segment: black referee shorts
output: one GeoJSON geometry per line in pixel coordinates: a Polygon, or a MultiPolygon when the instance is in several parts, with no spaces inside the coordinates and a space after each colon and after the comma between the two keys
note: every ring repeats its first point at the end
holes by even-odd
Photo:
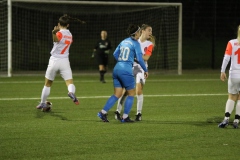
{"type": "Polygon", "coordinates": [[[96,55],[98,65],[102,65],[107,66],[108,64],[108,54],[97,54],[97,57],[96,55]]]}

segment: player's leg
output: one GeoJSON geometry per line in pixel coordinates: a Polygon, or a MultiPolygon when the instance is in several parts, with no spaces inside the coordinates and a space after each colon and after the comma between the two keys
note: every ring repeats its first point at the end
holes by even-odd
{"type": "Polygon", "coordinates": [[[234,128],[238,128],[239,121],[240,117],[240,97],[238,93],[238,99],[236,104],[236,108],[235,113],[236,111],[235,116],[235,118],[233,122],[233,126],[234,128]]]}
{"type": "Polygon", "coordinates": [[[104,69],[104,65],[100,64],[102,65],[99,65],[99,68],[100,80],[102,83],[106,83],[104,79],[104,75],[105,73],[104,69]]]}
{"type": "Polygon", "coordinates": [[[98,54],[98,60],[99,70],[100,78],[100,82],[105,83],[104,77],[105,71],[104,60],[104,56],[100,54],[98,54]]]}
{"type": "Polygon", "coordinates": [[[127,90],[128,97],[127,95],[124,105],[124,110],[121,122],[134,122],[134,121],[130,119],[129,114],[130,112],[134,101],[135,89],[129,89],[131,90],[127,90]]]}
{"type": "Polygon", "coordinates": [[[141,83],[137,83],[136,86],[137,104],[137,111],[135,120],[137,121],[141,121],[142,119],[142,115],[143,101],[143,97],[144,99],[143,94],[143,84],[141,83]]]}
{"type": "Polygon", "coordinates": [[[104,77],[107,71],[108,63],[108,55],[106,54],[104,54],[103,58],[103,62],[102,75],[102,83],[106,83],[105,78],[104,77]]]}
{"type": "Polygon", "coordinates": [[[76,105],[79,105],[79,101],[76,96],[75,94],[76,90],[76,88],[73,82],[72,70],[71,69],[70,64],[68,59],[61,59],[61,66],[59,68],[61,69],[59,69],[61,77],[64,79],[67,87],[68,93],[68,95],[76,105]]]}
{"type": "Polygon", "coordinates": [[[123,106],[123,104],[127,96],[127,93],[125,89],[123,89],[122,95],[118,100],[117,108],[116,112],[117,110],[120,114],[123,106]]]}
{"type": "Polygon", "coordinates": [[[47,107],[46,104],[47,99],[50,94],[51,86],[53,81],[49,80],[50,79],[45,78],[45,84],[42,90],[41,97],[41,101],[38,106],[35,107],[38,109],[42,109],[47,107]]]}
{"type": "Polygon", "coordinates": [[[114,93],[107,101],[103,108],[100,112],[98,112],[97,116],[101,119],[102,119],[103,122],[109,122],[107,118],[107,112],[113,107],[117,100],[121,97],[123,90],[122,85],[119,80],[118,78],[117,71],[116,73],[114,69],[113,72],[113,79],[114,89],[114,93]]]}
{"type": "Polygon", "coordinates": [[[103,69],[104,71],[103,59],[101,55],[99,54],[96,55],[98,65],[100,80],[101,83],[103,79],[103,69]]]}
{"type": "Polygon", "coordinates": [[[226,103],[225,110],[225,115],[224,119],[218,126],[219,128],[223,128],[227,126],[228,125],[231,114],[234,108],[235,102],[237,100],[238,96],[238,81],[240,80],[236,79],[229,78],[228,81],[228,99],[226,103]]]}
{"type": "Polygon", "coordinates": [[[121,115],[120,114],[122,110],[123,105],[127,96],[127,93],[125,89],[123,89],[123,91],[122,96],[118,99],[117,110],[113,113],[115,113],[115,119],[117,120],[121,120],[121,115]]]}
{"type": "Polygon", "coordinates": [[[124,87],[126,90],[128,96],[126,98],[124,105],[124,109],[123,116],[121,122],[134,122],[130,119],[129,114],[130,112],[134,101],[135,91],[136,93],[135,88],[135,83],[134,76],[130,73],[128,74],[126,74],[122,77],[121,82],[122,82],[124,87]]]}
{"type": "Polygon", "coordinates": [[[67,86],[68,91],[68,95],[76,105],[79,105],[79,101],[75,94],[76,88],[74,84],[73,85],[73,80],[71,79],[67,79],[69,80],[65,80],[65,82],[67,86]]]}
{"type": "MultiPolygon", "coordinates": [[[[235,117],[233,123],[233,128],[238,128],[239,121],[240,117],[240,97],[239,92],[238,93],[238,98],[236,104],[235,113],[235,117]]],[[[238,91],[240,90],[240,83],[238,83],[239,87],[238,85],[239,88],[238,91]]]]}
{"type": "Polygon", "coordinates": [[[49,60],[48,68],[47,68],[45,76],[45,82],[44,86],[42,90],[41,97],[41,101],[39,105],[35,107],[38,109],[42,109],[44,112],[45,108],[47,111],[46,106],[47,108],[46,103],[47,99],[50,94],[51,87],[56,75],[57,69],[58,66],[57,66],[55,61],[49,60]]]}
{"type": "Polygon", "coordinates": [[[143,93],[143,87],[145,83],[146,79],[145,81],[144,75],[144,71],[141,69],[136,75],[136,87],[137,103],[137,111],[135,120],[137,121],[141,121],[142,119],[142,114],[143,102],[144,98],[143,93]]]}
{"type": "Polygon", "coordinates": [[[98,113],[98,117],[102,119],[103,122],[109,122],[107,118],[107,112],[113,107],[117,100],[121,97],[122,91],[122,87],[115,87],[114,89],[114,93],[107,101],[102,110],[98,113]]]}

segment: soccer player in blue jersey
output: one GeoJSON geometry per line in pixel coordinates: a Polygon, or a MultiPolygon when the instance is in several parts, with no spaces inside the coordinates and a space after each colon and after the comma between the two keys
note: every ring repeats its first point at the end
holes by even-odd
{"type": "Polygon", "coordinates": [[[148,71],[143,60],[141,48],[139,42],[137,41],[140,35],[140,27],[136,25],[132,24],[130,24],[127,29],[127,33],[129,37],[123,40],[117,47],[113,54],[115,59],[117,60],[117,62],[113,70],[112,76],[113,80],[114,88],[114,93],[107,101],[105,105],[101,111],[97,114],[100,119],[104,122],[109,122],[107,118],[107,113],[114,105],[117,100],[122,96],[123,88],[125,88],[127,92],[128,95],[125,101],[124,107],[124,113],[121,122],[134,122],[128,115],[132,107],[133,101],[134,101],[135,89],[135,81],[133,71],[132,69],[134,60],[135,57],[143,69],[145,73],[145,78],[149,77],[148,76],[148,71]]]}

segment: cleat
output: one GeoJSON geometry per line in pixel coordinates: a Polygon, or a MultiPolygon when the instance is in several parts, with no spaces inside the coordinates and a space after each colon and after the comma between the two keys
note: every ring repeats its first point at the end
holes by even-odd
{"type": "Polygon", "coordinates": [[[107,118],[107,114],[103,114],[102,112],[98,112],[97,116],[104,122],[109,122],[107,118]]]}
{"type": "Polygon", "coordinates": [[[141,121],[142,119],[142,114],[140,113],[139,112],[136,116],[135,121],[141,121]]]}
{"type": "Polygon", "coordinates": [[[45,112],[49,112],[51,109],[50,105],[49,107],[47,103],[48,102],[44,103],[41,103],[37,106],[36,107],[37,109],[41,109],[41,111],[45,112]]]}
{"type": "Polygon", "coordinates": [[[103,83],[106,83],[106,81],[104,80],[100,81],[103,83]]]}
{"type": "Polygon", "coordinates": [[[126,123],[131,123],[135,121],[131,120],[129,116],[128,117],[124,119],[122,117],[121,122],[123,123],[128,122],[126,123]]]}
{"type": "Polygon", "coordinates": [[[117,111],[113,112],[115,113],[115,118],[116,120],[120,120],[121,122],[122,119],[120,113],[117,111]]]}
{"type": "Polygon", "coordinates": [[[238,123],[237,122],[233,122],[233,128],[237,129],[238,127],[238,123]]]}
{"type": "Polygon", "coordinates": [[[46,103],[40,103],[37,107],[36,105],[36,109],[41,109],[47,107],[46,103]]]}
{"type": "Polygon", "coordinates": [[[224,128],[229,125],[227,124],[229,123],[228,120],[224,120],[217,126],[220,128],[224,128]]]}
{"type": "Polygon", "coordinates": [[[76,105],[79,105],[79,101],[76,97],[72,92],[69,92],[68,95],[76,105]]]}

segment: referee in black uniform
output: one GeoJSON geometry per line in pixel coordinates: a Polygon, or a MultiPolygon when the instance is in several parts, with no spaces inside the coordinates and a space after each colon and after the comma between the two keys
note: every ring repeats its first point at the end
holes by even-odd
{"type": "Polygon", "coordinates": [[[108,55],[110,51],[111,48],[112,50],[111,42],[107,37],[107,31],[103,30],[101,32],[101,39],[97,41],[96,45],[95,46],[93,51],[96,56],[99,67],[100,78],[100,82],[105,83],[106,83],[105,78],[104,80],[104,75],[107,71],[108,59],[108,55]]]}

